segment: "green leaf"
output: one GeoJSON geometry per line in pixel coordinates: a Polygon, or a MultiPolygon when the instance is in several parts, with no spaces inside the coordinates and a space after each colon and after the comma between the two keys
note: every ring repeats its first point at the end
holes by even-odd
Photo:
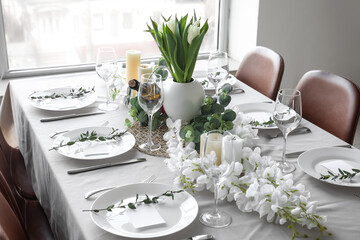
{"type": "Polygon", "coordinates": [[[214,99],[210,96],[206,96],[204,100],[204,104],[207,105],[212,105],[214,103],[214,99]]]}
{"type": "Polygon", "coordinates": [[[129,128],[133,127],[132,126],[132,122],[128,119],[126,117],[125,122],[125,126],[129,128]]]}
{"type": "Polygon", "coordinates": [[[223,106],[217,103],[216,103],[212,105],[211,108],[211,112],[214,113],[223,113],[225,109],[224,108],[223,106]]]}
{"type": "Polygon", "coordinates": [[[231,89],[233,89],[231,84],[227,83],[223,84],[220,88],[220,90],[222,93],[226,93],[227,94],[233,90],[231,89]]]}
{"type": "Polygon", "coordinates": [[[201,108],[201,114],[204,115],[211,113],[212,105],[203,105],[201,108]]]}
{"type": "Polygon", "coordinates": [[[136,209],[136,207],[134,203],[129,203],[128,206],[130,209],[136,209]]]}
{"type": "Polygon", "coordinates": [[[221,120],[228,121],[234,121],[236,117],[236,113],[232,110],[230,109],[226,109],[223,114],[221,118],[223,119],[221,120]]]}
{"type": "Polygon", "coordinates": [[[146,126],[148,121],[148,116],[145,111],[141,111],[141,113],[140,111],[137,117],[139,122],[142,124],[146,126]]]}
{"type": "Polygon", "coordinates": [[[223,106],[225,107],[229,105],[227,104],[229,104],[231,100],[231,96],[228,95],[224,93],[222,93],[219,98],[219,103],[223,106]]]}

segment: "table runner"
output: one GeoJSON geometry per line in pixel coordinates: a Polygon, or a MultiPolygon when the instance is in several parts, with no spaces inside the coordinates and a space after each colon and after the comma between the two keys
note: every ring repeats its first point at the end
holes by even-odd
{"type": "MultiPolygon", "coordinates": [[[[69,86],[96,85],[97,91],[105,90],[104,85],[97,77],[95,72],[87,73],[43,77],[11,81],[2,106],[12,106],[13,117],[20,149],[23,154],[37,196],[48,216],[52,229],[59,239],[126,239],[106,232],[96,226],[90,218],[89,213],[84,213],[80,210],[90,208],[94,198],[86,200],[82,197],[85,192],[97,188],[114,185],[124,185],[141,181],[150,175],[156,174],[157,178],[156,182],[171,184],[174,177],[167,169],[163,162],[164,158],[146,155],[134,149],[121,156],[106,160],[88,161],[81,161],[67,158],[54,151],[48,151],[52,146],[52,140],[48,135],[55,130],[68,129],[90,126],[99,126],[106,121],[110,122],[109,126],[120,128],[124,126],[124,120],[129,117],[125,106],[121,106],[119,110],[102,115],[44,123],[40,123],[39,118],[53,116],[60,113],[39,110],[31,106],[28,101],[27,96],[34,91],[50,88],[69,86]],[[82,167],[107,162],[117,162],[136,157],[146,157],[147,161],[143,163],[105,169],[74,175],[68,175],[66,171],[73,168],[82,167]]],[[[325,237],[321,239],[358,239],[360,232],[358,225],[360,201],[360,191],[356,188],[349,188],[331,185],[314,179],[303,172],[298,167],[294,174],[294,181],[303,183],[310,192],[313,200],[319,202],[319,214],[328,216],[328,222],[325,224],[334,235],[333,237],[325,237]]],[[[234,203],[223,202],[220,207],[232,215],[233,222],[229,227],[221,229],[213,229],[202,225],[197,218],[191,225],[179,232],[159,239],[179,239],[198,234],[213,234],[218,239],[291,239],[291,232],[284,226],[277,225],[273,223],[267,223],[265,219],[259,219],[258,213],[243,213],[239,211],[234,203]]],[[[312,133],[288,137],[288,152],[303,150],[319,147],[342,145],[344,142],[310,123],[305,120],[301,124],[311,128],[312,133]]],[[[245,90],[245,94],[233,94],[231,106],[243,103],[270,101],[269,99],[243,84],[236,83],[245,90]]],[[[260,138],[258,143],[267,154],[273,156],[275,160],[279,160],[282,152],[282,139],[278,138],[270,140],[260,138]]],[[[200,213],[213,207],[213,197],[211,192],[205,192],[196,193],[195,197],[198,202],[200,213]]],[[[97,102],[92,105],[75,113],[96,111],[97,102]]],[[[318,232],[299,229],[314,239],[318,232]]],[[[2,118],[6,111],[2,109],[2,118]]]]}

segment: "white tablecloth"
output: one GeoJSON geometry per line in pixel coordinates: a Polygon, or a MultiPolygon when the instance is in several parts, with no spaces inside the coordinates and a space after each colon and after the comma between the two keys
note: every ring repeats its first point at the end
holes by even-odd
{"type": "MultiPolygon", "coordinates": [[[[126,239],[109,233],[99,228],[92,222],[89,213],[84,213],[81,209],[89,209],[95,197],[85,200],[83,196],[86,191],[106,186],[121,185],[139,182],[152,174],[156,174],[157,178],[156,182],[171,184],[175,176],[167,170],[162,157],[153,157],[134,150],[109,160],[84,161],[67,158],[54,151],[48,151],[52,146],[53,140],[49,138],[49,134],[58,130],[100,125],[106,121],[110,121],[110,125],[121,129],[124,125],[124,120],[129,117],[125,106],[120,106],[119,110],[100,115],[45,123],[40,123],[39,118],[59,115],[65,113],[56,113],[35,108],[29,103],[27,96],[35,91],[58,87],[71,86],[91,86],[96,85],[96,89],[104,91],[104,85],[95,74],[95,72],[78,74],[42,77],[28,79],[12,80],[3,103],[3,109],[11,103],[19,146],[25,158],[27,170],[30,173],[35,192],[47,214],[54,233],[61,239],[126,239]],[[67,170],[111,161],[116,162],[137,157],[147,157],[147,162],[111,168],[73,175],[68,175],[67,170]]],[[[319,181],[309,176],[298,168],[294,173],[294,179],[296,183],[303,183],[310,192],[312,200],[319,201],[319,214],[328,216],[327,226],[333,237],[325,236],[321,239],[359,239],[360,233],[359,223],[360,215],[360,192],[358,188],[351,188],[332,185],[319,181]]],[[[234,203],[223,202],[220,207],[232,215],[233,221],[229,227],[218,229],[209,228],[201,224],[197,218],[191,225],[179,232],[159,239],[179,239],[199,234],[213,234],[218,240],[239,239],[291,239],[291,232],[286,226],[282,226],[272,223],[267,223],[265,219],[260,219],[258,213],[243,213],[239,211],[234,203]]],[[[288,140],[288,152],[327,146],[344,145],[344,142],[303,119],[302,124],[311,128],[312,133],[294,136],[290,136],[288,140]]],[[[270,101],[265,97],[242,83],[236,83],[245,90],[244,94],[232,95],[232,105],[244,103],[270,101]]],[[[282,151],[282,137],[268,141],[264,138],[259,139],[259,144],[267,154],[279,161],[282,151]]],[[[213,197],[212,193],[205,191],[195,194],[200,213],[213,207],[213,197]]],[[[318,230],[309,231],[298,226],[301,232],[307,233],[311,239],[317,238],[318,230]]],[[[92,105],[75,113],[94,111],[99,103],[97,102],[92,105]]]]}

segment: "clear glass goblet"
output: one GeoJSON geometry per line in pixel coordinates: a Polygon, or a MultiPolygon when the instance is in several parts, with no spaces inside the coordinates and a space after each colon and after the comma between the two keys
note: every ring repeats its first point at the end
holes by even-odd
{"type": "Polygon", "coordinates": [[[286,147],[287,137],[290,132],[297,128],[301,121],[302,117],[302,110],[301,95],[300,91],[291,89],[281,89],[278,93],[273,114],[273,118],[280,131],[282,132],[284,141],[283,148],[282,161],[277,163],[278,167],[282,170],[283,173],[288,173],[292,172],[296,169],[295,165],[286,161],[286,147]]]}
{"type": "Polygon", "coordinates": [[[114,75],[116,74],[118,68],[117,65],[117,59],[116,54],[114,48],[108,47],[102,47],[98,49],[98,51],[96,65],[96,71],[99,77],[103,79],[105,81],[106,87],[106,95],[107,93],[106,103],[101,104],[97,107],[101,110],[108,111],[112,111],[117,109],[118,105],[114,103],[111,102],[110,85],[112,84],[114,75]]]}
{"type": "Polygon", "coordinates": [[[142,108],[148,115],[149,120],[148,123],[149,129],[148,142],[143,144],[139,145],[140,148],[146,150],[155,151],[161,148],[161,145],[158,143],[153,143],[152,138],[152,126],[153,114],[158,111],[161,107],[163,103],[164,98],[163,93],[163,88],[161,75],[152,73],[146,73],[141,76],[141,80],[140,85],[138,91],[138,100],[139,104],[142,108]]]}
{"type": "Polygon", "coordinates": [[[218,199],[219,183],[220,179],[229,176],[233,170],[235,165],[235,160],[233,142],[235,136],[232,136],[230,133],[218,130],[213,130],[202,135],[202,143],[200,148],[201,154],[201,161],[200,165],[203,170],[208,177],[213,181],[214,191],[214,209],[208,211],[201,214],[200,218],[200,222],[207,226],[215,228],[220,228],[225,227],[231,224],[232,220],[230,215],[223,211],[219,210],[218,205],[218,199]],[[212,151],[214,151],[217,157],[216,161],[210,160],[208,154],[212,151]],[[230,145],[230,149],[229,146],[225,147],[224,142],[225,138],[229,137],[225,143],[230,145]],[[222,154],[224,157],[225,155],[230,156],[226,160],[221,158],[222,154]],[[225,150],[231,153],[223,154],[225,150]]]}
{"type": "Polygon", "coordinates": [[[212,52],[214,53],[210,53],[208,61],[208,71],[207,76],[210,82],[214,85],[215,89],[215,96],[219,96],[219,84],[227,79],[229,74],[228,57],[227,53],[225,52],[212,52]]]}

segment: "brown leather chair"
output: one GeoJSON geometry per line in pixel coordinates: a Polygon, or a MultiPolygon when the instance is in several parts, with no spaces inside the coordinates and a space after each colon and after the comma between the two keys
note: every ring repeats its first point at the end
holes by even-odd
{"type": "Polygon", "coordinates": [[[32,187],[31,181],[27,174],[25,166],[24,159],[19,149],[11,147],[6,140],[1,127],[0,128],[0,147],[4,153],[6,162],[9,167],[10,175],[15,186],[20,195],[27,199],[36,200],[36,196],[32,187]]]}
{"type": "Polygon", "coordinates": [[[0,148],[0,191],[2,195],[6,200],[21,224],[27,235],[28,239],[54,239],[48,220],[38,200],[33,200],[25,198],[19,194],[11,177],[8,165],[3,152],[0,148]]]}
{"type": "Polygon", "coordinates": [[[297,85],[296,89],[300,91],[302,96],[302,109],[303,117],[318,126],[334,135],[352,145],[359,117],[360,109],[360,92],[358,86],[349,80],[331,73],[318,70],[306,72],[297,85]]]}
{"type": "Polygon", "coordinates": [[[235,75],[236,78],[251,87],[273,100],[275,100],[279,89],[283,74],[284,70],[284,62],[282,56],[270,49],[265,47],[257,46],[246,54],[239,67],[235,75]]]}
{"type": "Polygon", "coordinates": [[[0,213],[1,211],[0,218],[0,239],[3,240],[14,240],[12,239],[21,240],[26,240],[27,238],[26,234],[18,218],[9,204],[7,200],[3,195],[4,194],[0,193],[0,213]]]}

